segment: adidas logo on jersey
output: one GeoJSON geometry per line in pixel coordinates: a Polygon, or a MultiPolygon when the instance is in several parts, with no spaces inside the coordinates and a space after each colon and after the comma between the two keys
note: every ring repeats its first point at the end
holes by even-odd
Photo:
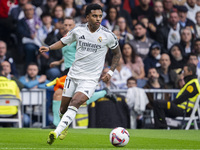
{"type": "Polygon", "coordinates": [[[80,38],[79,36],[79,39],[85,39],[84,35],[83,34],[80,38]]]}

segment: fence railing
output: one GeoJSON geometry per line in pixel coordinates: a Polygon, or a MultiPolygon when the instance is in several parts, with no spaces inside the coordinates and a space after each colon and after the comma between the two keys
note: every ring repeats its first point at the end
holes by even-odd
{"type": "MultiPolygon", "coordinates": [[[[40,110],[42,113],[42,127],[45,127],[46,125],[46,100],[47,102],[46,97],[46,89],[22,89],[21,93],[22,105],[22,114],[26,113],[24,111],[24,106],[29,106],[31,108],[34,106],[41,106],[42,108],[42,110],[40,110]]],[[[32,119],[33,113],[34,112],[30,111],[30,127],[32,127],[32,119]]],[[[41,115],[39,114],[37,114],[37,118],[39,119],[37,119],[40,123],[40,119],[41,115]]]]}

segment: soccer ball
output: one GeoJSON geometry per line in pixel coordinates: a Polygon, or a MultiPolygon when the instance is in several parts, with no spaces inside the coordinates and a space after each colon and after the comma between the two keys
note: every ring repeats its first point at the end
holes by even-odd
{"type": "Polygon", "coordinates": [[[122,147],[126,145],[127,143],[128,145],[129,139],[129,135],[128,131],[124,128],[120,127],[118,127],[114,129],[110,132],[110,140],[111,144],[118,147],[122,147]]]}

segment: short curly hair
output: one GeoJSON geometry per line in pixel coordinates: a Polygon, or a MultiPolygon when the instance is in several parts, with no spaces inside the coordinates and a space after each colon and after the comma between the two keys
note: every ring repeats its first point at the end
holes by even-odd
{"type": "Polygon", "coordinates": [[[91,12],[91,10],[99,10],[100,9],[103,13],[103,11],[102,7],[98,4],[90,4],[86,7],[85,16],[86,16],[90,14],[91,12]]]}

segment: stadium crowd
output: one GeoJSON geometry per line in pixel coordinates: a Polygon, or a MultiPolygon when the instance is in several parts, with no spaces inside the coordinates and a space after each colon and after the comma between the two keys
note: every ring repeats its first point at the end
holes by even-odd
{"type": "MultiPolygon", "coordinates": [[[[141,88],[156,89],[180,89],[184,85],[182,73],[184,65],[188,63],[194,64],[197,69],[196,74],[200,82],[200,5],[199,0],[0,0],[0,65],[2,66],[7,78],[15,81],[20,89],[25,88],[47,88],[42,85],[54,80],[57,77],[61,77],[66,68],[60,63],[57,65],[49,65],[55,62],[62,60],[64,54],[62,49],[55,51],[51,51],[44,53],[38,53],[39,46],[47,46],[57,41],[67,33],[64,21],[66,17],[74,20],[76,25],[87,23],[84,14],[87,4],[92,3],[99,3],[103,8],[103,19],[101,25],[104,26],[115,33],[118,39],[122,53],[122,57],[111,79],[111,82],[105,86],[100,80],[98,90],[102,90],[106,87],[109,89],[128,89],[127,84],[127,80],[133,77],[134,84],[141,88]],[[36,71],[33,77],[29,74],[30,65],[35,67],[36,71]]],[[[111,65],[112,52],[108,50],[105,63],[105,68],[111,65]]],[[[149,101],[145,108],[152,109],[153,98],[151,94],[147,95],[149,101]]],[[[52,96],[51,92],[47,92],[49,97],[48,101],[52,101],[52,96]]]]}

